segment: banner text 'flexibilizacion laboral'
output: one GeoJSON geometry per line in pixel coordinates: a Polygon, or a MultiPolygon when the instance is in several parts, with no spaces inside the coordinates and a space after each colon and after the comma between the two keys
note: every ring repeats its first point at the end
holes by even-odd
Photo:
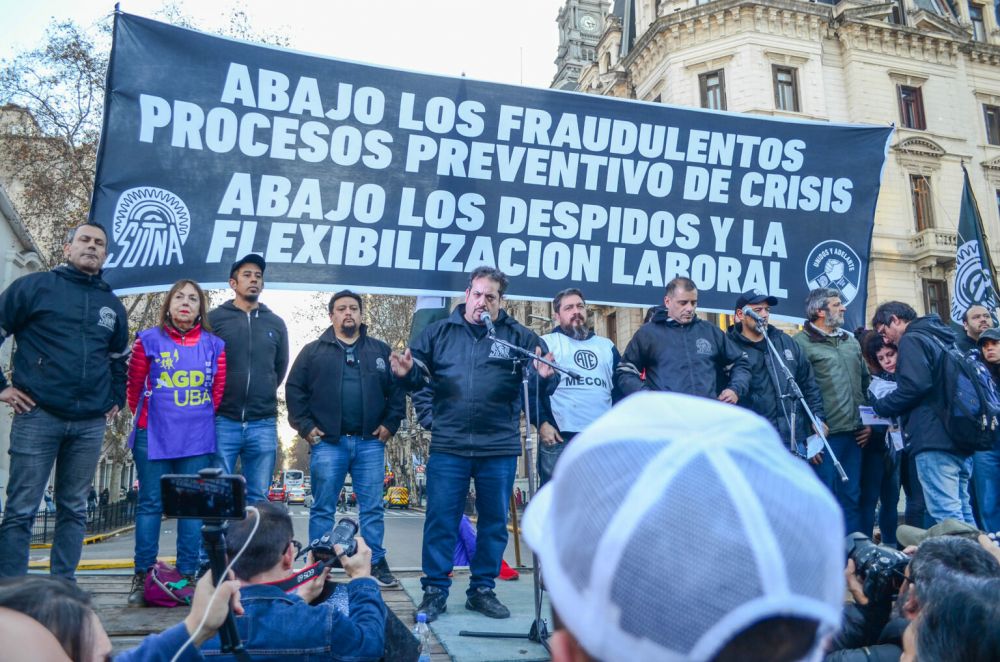
{"type": "Polygon", "coordinates": [[[678,274],[698,283],[702,307],[727,310],[738,292],[756,288],[798,304],[812,286],[833,286],[863,308],[871,225],[889,128],[778,121],[408,73],[242,44],[121,14],[117,20],[108,109],[94,204],[95,220],[113,218],[108,280],[121,290],[163,288],[182,275],[207,283],[225,281],[225,267],[241,254],[259,251],[268,262],[269,283],[433,293],[462,291],[467,272],[482,263],[496,266],[512,277],[512,295],[547,298],[570,283],[581,287],[592,301],[649,306],[661,299],[664,284],[678,274]],[[193,75],[161,78],[142,76],[144,68],[172,65],[193,75]]]}

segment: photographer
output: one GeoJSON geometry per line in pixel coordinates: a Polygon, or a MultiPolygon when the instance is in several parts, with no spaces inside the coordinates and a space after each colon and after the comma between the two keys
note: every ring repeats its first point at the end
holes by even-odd
{"type": "MultiPolygon", "coordinates": [[[[283,505],[263,502],[256,504],[258,515],[249,515],[245,520],[232,522],[226,535],[227,551],[231,559],[244,546],[259,517],[259,524],[246,550],[232,569],[241,583],[240,591],[244,614],[236,619],[236,627],[246,650],[263,658],[305,656],[318,660],[377,660],[383,657],[385,642],[386,609],[376,583],[371,577],[371,551],[361,537],[357,537],[357,552],[348,557],[339,545],[333,548],[350,580],[347,586],[349,615],[343,614],[330,600],[311,607],[309,603],[319,597],[323,591],[329,569],[290,593],[275,585],[296,574],[292,569],[296,551],[291,518],[283,505]]],[[[203,646],[203,650],[216,654],[221,644],[216,636],[203,646]]]]}
{"type": "Polygon", "coordinates": [[[1000,562],[982,546],[971,540],[956,536],[941,536],[925,540],[915,551],[905,573],[897,595],[875,600],[866,595],[853,560],[849,560],[845,572],[848,588],[856,602],[845,607],[843,628],[832,642],[825,662],[840,662],[898,660],[902,650],[903,631],[939,593],[935,591],[940,580],[958,577],[1000,578],[1000,562]]]}

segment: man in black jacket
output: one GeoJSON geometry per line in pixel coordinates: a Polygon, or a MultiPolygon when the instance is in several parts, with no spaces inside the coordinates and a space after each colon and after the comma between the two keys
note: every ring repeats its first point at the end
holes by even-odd
{"type": "Polygon", "coordinates": [[[735,306],[736,323],[728,330],[727,337],[742,350],[749,363],[750,381],[748,393],[738,404],[747,408],[768,420],[777,431],[782,442],[791,449],[793,438],[795,448],[804,453],[804,442],[813,432],[812,424],[797,398],[790,395],[790,389],[784,370],[777,363],[755,321],[744,314],[743,309],[748,306],[764,323],[767,335],[780,355],[782,361],[790,370],[809,407],[818,420],[822,421],[824,414],[822,396],[814,378],[811,364],[802,353],[800,346],[782,331],[768,324],[770,309],[779,302],[776,298],[756,290],[743,293],[738,299],[735,306]],[[792,428],[794,420],[794,437],[792,428]]]}
{"type": "Polygon", "coordinates": [[[328,307],[331,325],[318,339],[305,346],[294,362],[286,384],[286,398],[290,423],[311,446],[310,468],[314,501],[310,511],[309,536],[312,541],[333,530],[339,496],[348,472],[352,475],[353,488],[358,497],[361,533],[372,549],[372,576],[383,586],[392,586],[397,583],[388,566],[382,545],[384,530],[382,490],[385,464],[384,447],[387,440],[396,432],[405,413],[405,390],[390,369],[391,348],[384,342],[368,335],[362,321],[362,298],[355,293],[345,290],[332,295],[328,307]]]}
{"type": "MultiPolygon", "coordinates": [[[[459,305],[447,319],[430,324],[402,355],[393,354],[392,369],[413,390],[429,383],[432,393],[433,433],[426,470],[428,500],[423,539],[423,600],[416,610],[432,621],[446,610],[454,550],[470,479],[474,479],[478,518],[476,552],[470,564],[471,578],[465,607],[493,618],[509,618],[509,610],[497,599],[493,591],[508,538],[506,520],[520,447],[521,374],[511,366],[515,356],[508,347],[494,341],[494,337],[539,354],[544,345],[537,335],[508,316],[500,307],[507,284],[506,275],[492,267],[477,267],[470,276],[465,305],[459,305]],[[490,330],[482,316],[487,313],[495,330],[490,330]]],[[[551,368],[542,364],[532,366],[548,388],[556,381],[551,368]]]]}
{"type": "Polygon", "coordinates": [[[969,493],[969,486],[973,465],[972,454],[957,447],[946,431],[940,412],[944,395],[941,385],[936,381],[946,348],[953,347],[954,333],[934,314],[918,318],[913,308],[903,302],[891,301],[878,306],[872,321],[873,328],[885,341],[898,345],[898,355],[896,376],[897,388],[890,394],[873,402],[872,406],[876,413],[886,418],[901,417],[904,442],[908,451],[913,454],[920,483],[923,488],[927,513],[936,522],[953,519],[974,524],[969,493]]]}
{"type": "Polygon", "coordinates": [[[51,574],[72,578],[80,557],[87,513],[87,499],[103,443],[106,426],[124,404],[129,333],[126,311],[100,274],[107,255],[107,234],[102,226],[87,223],[70,231],[63,247],[67,264],[43,273],[30,274],[15,280],[0,297],[0,335],[17,337],[12,385],[0,374],[0,400],[12,408],[14,415],[10,436],[10,468],[6,509],[0,531],[0,577],[22,575],[27,572],[31,527],[55,463],[55,498],[57,513],[51,559],[51,574]]]}
{"type": "Polygon", "coordinates": [[[289,362],[288,335],[284,321],[258,301],[264,286],[265,261],[261,256],[250,253],[232,264],[229,281],[236,297],[208,313],[213,333],[222,338],[226,346],[227,375],[224,393],[216,418],[216,428],[218,463],[228,472],[233,472],[238,456],[247,484],[247,499],[249,503],[266,500],[274,469],[277,445],[277,389],[285,376],[289,362]]]}
{"type": "Polygon", "coordinates": [[[640,390],[671,391],[715,399],[735,405],[748,391],[750,380],[749,364],[742,351],[717,327],[696,317],[697,289],[693,281],[684,277],[676,277],[668,283],[664,299],[665,310],[656,312],[649,322],[640,328],[629,343],[615,373],[615,385],[624,397],[640,390]],[[717,377],[726,366],[730,366],[728,385],[720,389],[717,377]]]}

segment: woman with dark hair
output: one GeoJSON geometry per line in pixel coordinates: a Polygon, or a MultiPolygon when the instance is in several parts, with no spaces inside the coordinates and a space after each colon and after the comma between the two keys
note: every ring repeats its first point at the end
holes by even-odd
{"type": "MultiPolygon", "coordinates": [[[[108,659],[112,649],[110,640],[90,606],[90,596],[74,583],[60,577],[40,576],[29,576],[0,580],[0,606],[26,615],[38,622],[53,634],[70,659],[77,662],[100,661],[108,659]]],[[[32,659],[31,651],[24,651],[24,659],[32,659]]]]}
{"type": "MultiPolygon", "coordinates": [[[[174,284],[164,300],[158,326],[139,332],[131,353],[127,384],[128,405],[135,415],[133,435],[130,442],[138,473],[139,485],[136,516],[134,565],[135,574],[128,602],[129,606],[145,606],[143,591],[147,572],[156,562],[162,512],[160,477],[167,473],[192,474],[211,466],[216,447],[214,419],[225,385],[225,354],[223,341],[211,333],[205,313],[208,307],[208,298],[196,282],[182,278],[174,284]]],[[[192,579],[198,568],[201,545],[200,520],[180,519],[177,525],[177,570],[192,579]]]]}

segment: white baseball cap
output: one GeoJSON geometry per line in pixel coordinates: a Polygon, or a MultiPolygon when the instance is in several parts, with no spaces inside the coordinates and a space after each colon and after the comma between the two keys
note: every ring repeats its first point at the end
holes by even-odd
{"type": "Polygon", "coordinates": [[[623,401],[574,438],[562,455],[551,480],[530,502],[523,521],[523,536],[539,557],[546,589],[565,626],[589,654],[605,662],[628,661],[710,660],[736,635],[761,620],[785,615],[819,621],[819,640],[839,627],[844,597],[844,523],[839,505],[806,464],[785,450],[769,422],[746,409],[707,399],[670,393],[643,392],[623,401]]]}

